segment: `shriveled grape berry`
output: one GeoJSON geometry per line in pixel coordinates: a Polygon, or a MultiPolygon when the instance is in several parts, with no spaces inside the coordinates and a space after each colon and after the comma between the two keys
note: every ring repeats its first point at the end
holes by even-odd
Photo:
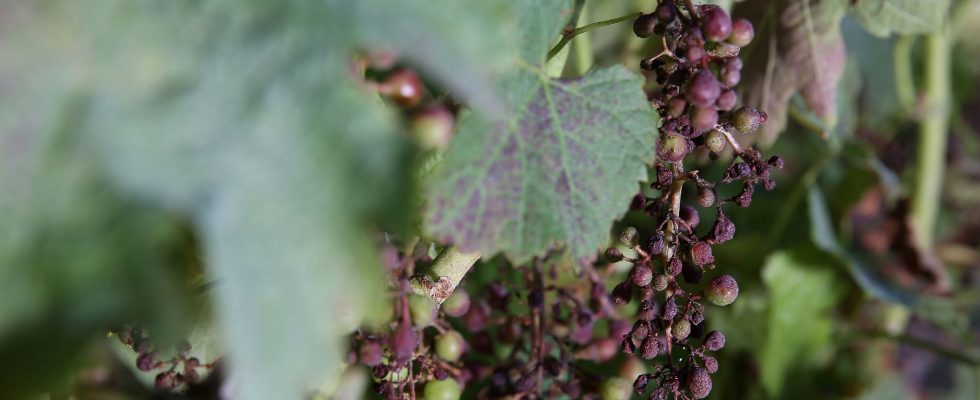
{"type": "Polygon", "coordinates": [[[721,332],[716,330],[708,333],[703,343],[704,347],[709,351],[716,351],[720,350],[725,346],[726,340],[725,335],[721,332]]]}
{"type": "Polygon", "coordinates": [[[176,380],[173,372],[163,372],[156,375],[154,383],[156,388],[162,390],[166,390],[173,389],[176,385],[176,380]]]}
{"type": "Polygon", "coordinates": [[[377,342],[371,341],[367,341],[363,343],[358,351],[358,361],[362,364],[369,367],[373,367],[381,363],[383,358],[383,352],[381,347],[377,342]]]}
{"type": "Polygon", "coordinates": [[[740,47],[744,47],[751,43],[754,37],[754,28],[751,22],[743,18],[739,18],[732,21],[732,32],[728,39],[729,42],[740,47]]]}
{"type": "Polygon", "coordinates": [[[641,287],[648,286],[651,282],[653,278],[653,273],[651,269],[646,266],[642,265],[635,265],[630,272],[630,279],[633,284],[641,287]]]}
{"type": "Polygon", "coordinates": [[[136,362],[137,368],[142,371],[149,371],[157,367],[156,353],[145,353],[138,356],[136,362]]]}
{"type": "Polygon", "coordinates": [[[698,211],[693,207],[686,205],[682,205],[679,211],[679,216],[689,228],[694,229],[699,224],[700,218],[698,211]]]}
{"type": "Polygon", "coordinates": [[[708,373],[712,374],[717,372],[719,367],[718,362],[715,358],[710,356],[706,356],[703,360],[703,364],[708,373]]]}
{"type": "Polygon", "coordinates": [[[616,285],[613,290],[611,294],[612,299],[615,304],[620,305],[626,304],[630,302],[632,295],[632,288],[628,282],[623,282],[616,285]]]}
{"type": "Polygon", "coordinates": [[[636,36],[642,38],[646,38],[654,34],[654,29],[657,23],[657,16],[653,13],[648,14],[643,14],[634,21],[633,27],[633,31],[636,36]]]}
{"type": "Polygon", "coordinates": [[[713,263],[714,259],[711,246],[709,243],[702,241],[697,241],[691,245],[691,252],[690,250],[691,260],[698,266],[705,266],[713,263]]]}
{"type": "Polygon", "coordinates": [[[752,107],[744,106],[735,111],[732,116],[732,121],[735,128],[741,132],[746,133],[754,132],[766,121],[766,114],[752,107]]]}
{"type": "Polygon", "coordinates": [[[677,14],[677,10],[675,6],[672,1],[661,1],[656,8],[654,13],[659,21],[666,23],[673,21],[677,14]]]}
{"type": "Polygon", "coordinates": [[[734,302],[738,295],[739,289],[736,280],[730,275],[726,274],[717,277],[711,280],[706,290],[706,297],[713,304],[721,306],[726,306],[734,302]]]}
{"type": "Polygon", "coordinates": [[[712,381],[707,371],[702,368],[694,368],[688,373],[687,380],[687,388],[693,398],[700,399],[707,397],[712,388],[712,381]]]}

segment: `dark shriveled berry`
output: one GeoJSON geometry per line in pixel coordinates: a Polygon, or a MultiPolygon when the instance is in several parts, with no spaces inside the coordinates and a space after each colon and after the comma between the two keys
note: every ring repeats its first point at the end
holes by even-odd
{"type": "Polygon", "coordinates": [[[691,245],[691,252],[690,250],[691,260],[698,266],[703,266],[712,264],[714,261],[711,245],[709,243],[702,241],[697,241],[691,245]]]}
{"type": "Polygon", "coordinates": [[[635,20],[632,28],[635,35],[641,38],[646,38],[654,34],[654,30],[657,23],[657,19],[654,13],[644,14],[635,20]]]}
{"type": "Polygon", "coordinates": [[[136,361],[137,368],[142,371],[149,371],[157,367],[157,362],[155,353],[145,353],[139,355],[136,361]]]}
{"type": "Polygon", "coordinates": [[[719,207],[719,213],[712,230],[712,232],[710,240],[714,243],[718,244],[726,242],[732,239],[735,233],[735,224],[723,213],[721,213],[719,207]]]}
{"type": "Polygon", "coordinates": [[[647,250],[650,254],[657,255],[661,254],[664,250],[665,244],[663,237],[658,231],[652,235],[648,242],[647,250]]]}
{"type": "Polygon", "coordinates": [[[719,366],[716,358],[708,356],[703,359],[703,364],[708,373],[712,374],[717,372],[719,366]]]}
{"type": "Polygon", "coordinates": [[[732,21],[732,32],[728,39],[729,42],[737,46],[744,47],[750,43],[754,37],[754,28],[751,22],[743,18],[739,18],[732,21]]]}
{"type": "Polygon", "coordinates": [[[694,368],[687,374],[687,388],[693,398],[700,399],[707,397],[712,388],[712,381],[707,371],[702,368],[694,368]]]}
{"type": "Polygon", "coordinates": [[[737,282],[731,275],[725,274],[712,279],[709,284],[705,294],[708,300],[712,303],[719,306],[726,306],[734,302],[738,295],[739,290],[737,282]]]}
{"type": "Polygon", "coordinates": [[[666,267],[666,272],[671,276],[676,276],[682,272],[683,266],[681,260],[677,257],[673,257],[668,263],[666,267]]]}
{"type": "Polygon", "coordinates": [[[623,260],[623,255],[619,249],[614,247],[606,250],[605,254],[608,261],[611,262],[618,262],[623,260]]]}
{"type": "Polygon", "coordinates": [[[682,205],[679,211],[679,216],[689,228],[693,229],[696,228],[700,220],[698,211],[695,208],[688,205],[682,205]]]}
{"type": "Polygon", "coordinates": [[[654,13],[659,21],[666,23],[673,21],[677,14],[677,10],[675,6],[672,1],[661,1],[657,7],[654,13]]]}
{"type": "Polygon", "coordinates": [[[362,344],[358,352],[358,359],[364,366],[373,367],[380,364],[383,358],[383,352],[381,346],[377,343],[372,341],[368,341],[362,344]]]}
{"type": "Polygon", "coordinates": [[[722,349],[725,345],[726,341],[725,335],[721,332],[716,330],[709,332],[704,340],[703,344],[705,348],[709,351],[718,351],[722,349]]]}
{"type": "Polygon", "coordinates": [[[637,286],[642,287],[648,286],[651,282],[653,278],[653,274],[652,270],[648,267],[644,265],[639,264],[634,266],[631,270],[629,275],[632,283],[637,286]]]}
{"type": "Polygon", "coordinates": [[[176,380],[174,374],[171,372],[164,372],[159,374],[155,377],[155,381],[154,383],[156,388],[162,390],[166,390],[173,389],[176,385],[176,380]]]}
{"type": "Polygon", "coordinates": [[[701,107],[712,107],[715,103],[721,92],[721,85],[712,73],[706,70],[701,70],[692,77],[688,83],[686,89],[687,99],[696,106],[701,107]]]}
{"type": "Polygon", "coordinates": [[[616,285],[611,293],[611,297],[614,303],[618,305],[623,305],[629,303],[631,299],[632,295],[632,288],[629,283],[624,281],[616,285]]]}
{"type": "Polygon", "coordinates": [[[639,353],[642,358],[649,360],[654,358],[658,356],[660,352],[660,345],[658,339],[652,335],[648,335],[642,342],[640,346],[639,353]]]}

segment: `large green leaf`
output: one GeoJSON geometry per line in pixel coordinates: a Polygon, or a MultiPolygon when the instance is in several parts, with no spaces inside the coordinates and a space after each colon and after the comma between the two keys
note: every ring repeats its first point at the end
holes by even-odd
{"type": "MultiPolygon", "coordinates": [[[[0,13],[10,17],[0,37],[4,114],[16,116],[2,121],[3,150],[17,156],[3,170],[3,221],[16,220],[2,250],[24,255],[2,265],[5,281],[17,289],[16,313],[1,313],[0,334],[5,346],[17,346],[15,328],[30,328],[23,318],[43,321],[57,311],[85,321],[72,327],[96,329],[116,320],[83,307],[117,307],[161,289],[131,285],[125,275],[163,271],[152,258],[159,240],[143,244],[141,235],[154,233],[101,191],[120,190],[139,213],[164,208],[174,215],[190,217],[203,243],[203,256],[214,286],[217,314],[228,346],[237,399],[298,399],[308,384],[341,364],[341,335],[382,302],[380,273],[367,226],[394,226],[407,221],[408,148],[396,131],[392,115],[360,92],[348,76],[349,51],[369,42],[392,47],[433,77],[492,114],[499,103],[489,83],[489,72],[517,58],[507,5],[487,5],[479,1],[314,1],[103,1],[96,5],[71,1],[5,4],[0,13]],[[71,284],[96,293],[79,301],[73,288],[30,278],[38,272],[72,271],[100,285],[71,284]],[[40,225],[59,235],[40,238],[73,245],[22,247],[40,225]],[[62,310],[41,302],[48,293],[75,301],[75,308],[62,310]],[[109,239],[99,236],[104,224],[120,220],[128,227],[109,239]],[[108,261],[95,257],[97,251],[121,255],[108,261]],[[123,277],[98,280],[103,269],[123,277]],[[65,109],[75,113],[55,127],[65,109]],[[148,260],[136,261],[122,256],[141,255],[148,260]],[[37,168],[54,175],[27,174],[37,168]]],[[[77,348],[77,341],[55,349],[69,357],[77,348]]],[[[165,285],[164,279],[148,279],[150,285],[165,285]]]]}
{"type": "Polygon", "coordinates": [[[935,31],[943,25],[950,4],[950,0],[931,0],[927,1],[915,0],[862,0],[853,2],[850,9],[852,15],[872,34],[883,37],[893,33],[902,34],[910,34],[927,33],[935,31]]]}
{"type": "Polygon", "coordinates": [[[429,231],[440,240],[454,243],[464,250],[493,254],[502,251],[519,263],[542,254],[556,245],[567,245],[573,256],[580,259],[589,258],[606,240],[611,223],[624,212],[630,198],[637,191],[636,182],[646,178],[646,163],[654,159],[656,118],[641,89],[644,80],[620,66],[595,70],[579,79],[557,80],[549,78],[542,67],[545,54],[561,28],[569,5],[568,1],[549,1],[526,6],[520,13],[524,46],[521,53],[524,63],[520,71],[502,78],[499,85],[509,107],[507,120],[476,116],[464,121],[441,166],[431,181],[426,219],[429,231]]]}
{"type": "Polygon", "coordinates": [[[822,361],[821,356],[828,356],[820,353],[830,342],[833,325],[829,312],[843,294],[841,283],[825,257],[809,248],[792,249],[771,254],[762,270],[762,278],[769,295],[768,333],[760,358],[761,380],[771,397],[780,399],[785,381],[791,377],[805,377],[812,373],[812,369],[822,361]]]}

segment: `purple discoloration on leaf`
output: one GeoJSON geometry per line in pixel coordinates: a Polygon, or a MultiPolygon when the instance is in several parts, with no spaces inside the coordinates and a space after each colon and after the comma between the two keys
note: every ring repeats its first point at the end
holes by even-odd
{"type": "Polygon", "coordinates": [[[436,237],[468,251],[478,251],[488,255],[503,251],[515,261],[522,262],[558,246],[567,246],[574,257],[589,260],[605,242],[610,224],[623,213],[637,188],[636,182],[646,179],[646,164],[654,159],[656,116],[649,106],[641,89],[642,79],[621,67],[596,70],[579,80],[547,80],[530,72],[513,77],[501,84],[510,102],[512,120],[495,122],[472,118],[465,121],[446,154],[446,159],[431,181],[426,219],[427,229],[436,237]]]}

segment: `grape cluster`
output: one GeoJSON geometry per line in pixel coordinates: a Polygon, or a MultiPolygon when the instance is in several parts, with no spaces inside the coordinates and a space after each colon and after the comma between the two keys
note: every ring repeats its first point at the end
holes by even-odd
{"type": "Polygon", "coordinates": [[[214,369],[219,363],[221,359],[208,363],[203,363],[197,358],[190,355],[192,348],[189,342],[184,340],[174,346],[173,355],[168,358],[161,358],[162,354],[169,353],[157,348],[147,331],[136,324],[127,324],[115,330],[116,337],[125,345],[133,349],[137,354],[135,365],[142,372],[159,371],[155,377],[155,385],[158,390],[171,390],[178,389],[185,385],[200,382],[202,371],[214,369]]]}
{"type": "Polygon", "coordinates": [[[641,68],[650,72],[658,87],[649,100],[662,116],[657,147],[656,177],[651,187],[659,191],[659,197],[637,195],[631,206],[655,219],[656,231],[642,234],[630,226],[621,233],[620,243],[636,252],[636,257],[626,257],[617,247],[606,250],[609,261],[627,261],[633,264],[627,278],[613,289],[611,297],[616,304],[625,304],[635,298],[639,303],[635,324],[622,338],[621,345],[624,351],[655,362],[653,373],[639,375],[634,382],[635,393],[643,397],[649,390],[651,399],[699,399],[708,396],[712,386],[711,375],[718,370],[718,362],[711,354],[724,347],[725,335],[717,330],[704,334],[706,308],[702,300],[718,306],[729,305],[737,299],[739,288],[735,278],[726,274],[711,279],[703,289],[699,286],[706,271],[716,268],[712,247],[732,239],[736,227],[722,209],[727,203],[748,208],[757,185],[771,191],[776,184],[770,175],[772,168],[782,168],[783,162],[778,156],[763,160],[759,150],[740,146],[732,133],[754,133],[766,120],[765,112],[746,106],[736,108],[738,101],[734,88],[741,79],[742,62],[738,57],[740,50],[753,40],[753,25],[745,19],[733,19],[721,8],[714,5],[693,6],[690,1],[661,0],[653,12],[639,17],[632,28],[640,38],[659,36],[661,47],[658,53],[641,61],[641,68]],[[697,170],[685,171],[683,160],[704,148],[714,160],[730,146],[734,156],[719,182],[707,181],[697,170]],[[696,187],[698,207],[717,209],[717,217],[712,227],[699,236],[696,230],[701,220],[697,208],[682,203],[681,196],[686,183],[696,187]],[[718,199],[716,185],[741,183],[741,190],[731,198],[718,199]]]}

